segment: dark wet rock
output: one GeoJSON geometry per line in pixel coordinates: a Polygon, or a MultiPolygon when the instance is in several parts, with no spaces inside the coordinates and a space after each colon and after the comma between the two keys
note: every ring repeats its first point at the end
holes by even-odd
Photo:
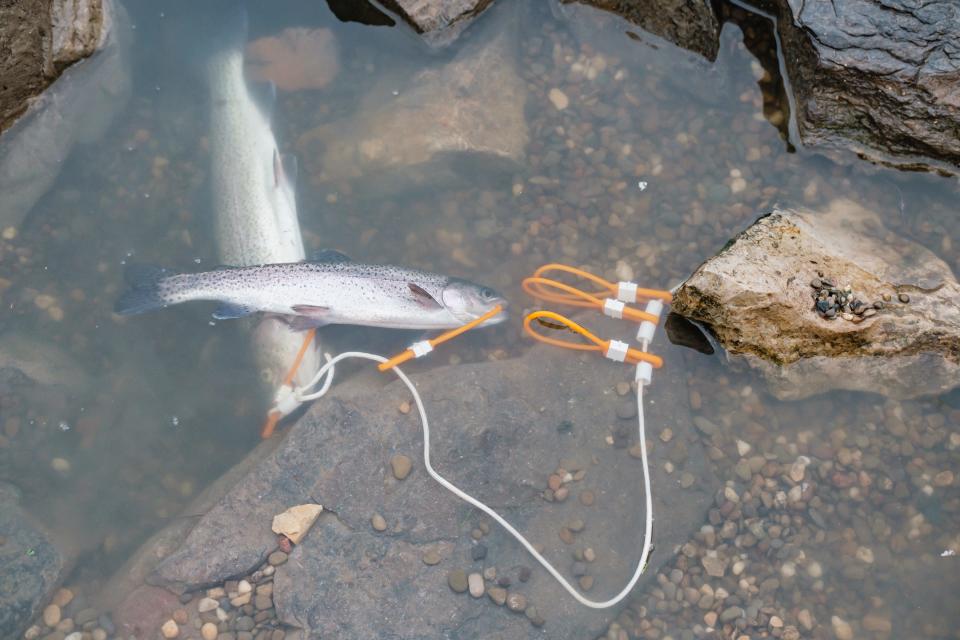
{"type": "Polygon", "coordinates": [[[63,575],[65,560],[63,554],[56,548],[46,532],[31,520],[29,516],[19,507],[19,492],[10,485],[0,483],[0,638],[21,638],[23,632],[48,602],[63,575]]]}
{"type": "Polygon", "coordinates": [[[326,0],[332,13],[342,22],[353,22],[373,26],[395,26],[396,22],[388,15],[367,0],[326,0]]]}
{"type": "Polygon", "coordinates": [[[70,65],[92,54],[98,48],[103,22],[101,0],[76,0],[69,2],[55,2],[51,0],[29,0],[0,4],[0,51],[4,52],[0,63],[0,130],[5,129],[27,106],[30,100],[41,92],[70,65]]]}
{"type": "Polygon", "coordinates": [[[700,266],[676,293],[673,310],[707,326],[729,352],[763,373],[777,398],[796,399],[835,389],[870,391],[901,399],[946,391],[960,385],[960,287],[949,266],[924,247],[886,229],[877,215],[848,200],[837,200],[821,213],[804,210],[775,210],[738,235],[726,249],[700,266]],[[821,272],[826,279],[820,282],[841,288],[849,286],[864,300],[881,300],[886,295],[909,292],[910,303],[892,302],[856,323],[831,318],[832,307],[821,317],[812,299],[810,281],[821,272]]]}
{"type": "Polygon", "coordinates": [[[686,0],[561,0],[565,3],[583,3],[619,15],[649,32],[681,47],[700,54],[712,62],[718,57],[720,24],[711,2],[690,2],[686,0]]]}
{"type": "Polygon", "coordinates": [[[392,78],[370,92],[354,115],[305,132],[297,142],[314,185],[335,187],[341,183],[352,184],[356,193],[396,196],[397,191],[446,187],[459,184],[476,183],[477,176],[485,175],[505,182],[522,167],[529,135],[524,112],[527,90],[515,67],[516,32],[507,21],[514,13],[508,12],[490,26],[491,37],[478,38],[447,63],[421,71],[405,83],[392,78]]]}
{"type": "Polygon", "coordinates": [[[492,4],[494,0],[380,0],[381,5],[398,16],[415,30],[430,46],[444,46],[454,41],[472,20],[492,4]]]}
{"type": "Polygon", "coordinates": [[[52,185],[68,155],[77,143],[89,143],[101,137],[115,116],[126,104],[130,90],[129,52],[130,28],[124,8],[113,0],[78,0],[74,2],[55,2],[52,16],[46,2],[17,2],[0,4],[0,51],[9,51],[9,47],[24,47],[23,54],[30,60],[0,56],[0,128],[8,128],[2,135],[0,159],[0,227],[18,226],[36,202],[52,185]],[[22,40],[21,34],[8,41],[4,30],[28,26],[33,31],[42,28],[34,20],[4,15],[24,8],[34,16],[46,15],[53,24],[51,48],[40,52],[40,60],[35,60],[37,43],[22,40]],[[29,109],[10,105],[29,95],[29,109]],[[9,59],[15,60],[16,72],[11,72],[4,66],[9,59]],[[24,74],[36,78],[19,88],[17,83],[25,80],[24,74]],[[95,53],[85,64],[69,65],[95,53]]]}
{"type": "MultiPolygon", "coordinates": [[[[276,568],[273,597],[279,619],[313,637],[372,637],[387,634],[428,638],[504,636],[514,638],[539,636],[530,622],[545,624],[554,637],[582,637],[600,632],[616,613],[584,610],[538,567],[514,588],[534,610],[526,619],[485,599],[481,603],[459,594],[461,563],[469,560],[481,514],[444,490],[424,472],[397,482],[387,463],[396,450],[417,451],[422,444],[418,416],[395,411],[409,393],[397,382],[370,372],[339,385],[298,422],[278,445],[264,444],[228,482],[219,482],[221,493],[210,508],[192,507],[188,513],[204,513],[177,549],[144,549],[139,557],[166,556],[147,580],[180,592],[241,575],[263,562],[277,546],[269,525],[274,514],[309,497],[326,506],[307,539],[293,549],[288,562],[276,568]],[[388,536],[369,527],[370,512],[382,513],[396,525],[388,536]],[[442,559],[435,567],[422,562],[424,552],[437,549],[442,559]]],[[[606,598],[630,577],[638,548],[637,534],[642,514],[640,461],[606,443],[607,426],[616,423],[616,402],[605,402],[607,392],[630,373],[605,361],[537,345],[523,359],[430,369],[414,375],[431,417],[434,464],[449,479],[500,510],[563,567],[569,550],[556,535],[560,528],[579,518],[585,523],[577,538],[597,549],[615,549],[623,561],[591,563],[595,598],[606,598]],[[562,459],[595,457],[600,463],[587,465],[581,484],[604,497],[588,508],[573,500],[562,504],[543,501],[542,484],[562,459]],[[561,434],[554,427],[565,420],[576,426],[561,434]],[[570,398],[595,399],[570,404],[570,398]]],[[[701,448],[690,444],[687,460],[679,466],[701,479],[693,489],[682,489],[659,463],[652,465],[658,540],[685,540],[703,521],[715,484],[701,448]]],[[[649,429],[668,422],[678,438],[690,438],[692,428],[678,350],[663,343],[657,351],[669,360],[649,391],[658,401],[646,407],[649,429]]],[[[493,524],[484,539],[486,567],[528,567],[531,561],[520,545],[493,524]]],[[[673,555],[673,544],[657,544],[643,582],[654,578],[657,567],[673,555]]]]}
{"type": "Polygon", "coordinates": [[[779,14],[778,26],[787,70],[796,99],[797,123],[802,142],[812,146],[850,148],[871,158],[896,164],[924,166],[924,158],[960,171],[960,46],[960,5],[954,0],[935,0],[920,3],[909,0],[846,0],[842,2],[798,2],[790,0],[753,0],[760,6],[775,4],[779,14]]]}

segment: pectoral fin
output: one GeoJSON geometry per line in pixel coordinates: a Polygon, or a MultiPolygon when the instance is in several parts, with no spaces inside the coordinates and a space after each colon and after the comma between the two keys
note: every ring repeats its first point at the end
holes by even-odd
{"type": "Polygon", "coordinates": [[[257,309],[243,305],[228,303],[221,303],[214,311],[212,315],[214,319],[220,320],[241,318],[256,312],[257,309]]]}
{"type": "Polygon", "coordinates": [[[329,324],[330,309],[328,307],[309,305],[294,305],[292,308],[298,315],[288,317],[288,323],[291,328],[298,331],[302,331],[322,326],[329,324]]]}
{"type": "Polygon", "coordinates": [[[413,294],[415,300],[425,309],[435,309],[442,308],[442,304],[438,301],[427,291],[418,285],[412,282],[407,282],[408,287],[413,294]]]}

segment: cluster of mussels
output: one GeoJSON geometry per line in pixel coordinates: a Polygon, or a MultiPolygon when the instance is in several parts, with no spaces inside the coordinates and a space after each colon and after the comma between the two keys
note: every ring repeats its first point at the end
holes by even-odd
{"type": "MultiPolygon", "coordinates": [[[[815,301],[814,307],[820,316],[829,319],[840,317],[846,320],[858,323],[874,315],[884,307],[884,301],[877,301],[873,303],[866,303],[855,297],[850,286],[840,288],[820,273],[810,281],[810,285],[813,289],[812,296],[815,301]]],[[[883,296],[889,300],[889,295],[883,296]]]]}

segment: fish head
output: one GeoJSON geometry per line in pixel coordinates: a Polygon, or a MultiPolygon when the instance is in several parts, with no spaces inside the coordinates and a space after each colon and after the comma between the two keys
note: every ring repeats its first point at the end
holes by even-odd
{"type": "MultiPolygon", "coordinates": [[[[458,321],[465,324],[485,314],[498,305],[506,308],[508,304],[505,298],[491,288],[465,280],[455,278],[451,278],[442,291],[442,301],[444,306],[458,321]]],[[[506,313],[501,313],[483,322],[482,326],[487,326],[499,323],[506,319],[506,313]]]]}

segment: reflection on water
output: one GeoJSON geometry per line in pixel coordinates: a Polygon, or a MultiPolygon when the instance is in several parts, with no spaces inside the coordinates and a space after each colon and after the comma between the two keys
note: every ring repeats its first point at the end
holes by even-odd
{"type": "MultiPolygon", "coordinates": [[[[323,165],[327,145],[316,143],[316,131],[368,117],[380,122],[417,82],[423,75],[490,39],[499,8],[481,19],[452,50],[429,55],[400,30],[341,23],[317,5],[284,1],[279,10],[251,7],[251,39],[294,26],[330,29],[340,51],[340,73],[324,88],[280,93],[273,124],[281,149],[300,153],[298,200],[304,239],[312,248],[335,247],[361,260],[409,265],[467,277],[502,290],[522,308],[521,278],[546,261],[564,260],[612,278],[633,277],[654,287],[672,287],[774,202],[818,206],[838,196],[852,197],[880,213],[888,227],[929,247],[956,270],[960,263],[957,180],[896,172],[854,161],[839,165],[804,149],[789,153],[780,130],[788,114],[775,66],[750,54],[773,46],[763,20],[736,14],[723,30],[719,58],[712,66],[653,39],[634,40],[607,14],[571,25],[534,6],[518,14],[519,33],[499,51],[515,72],[525,123],[497,121],[497,113],[481,113],[485,126],[523,126],[530,139],[523,152],[441,182],[421,168],[416,188],[384,189],[381,182],[323,165]]],[[[134,94],[129,107],[96,144],[78,148],[20,230],[4,230],[0,250],[3,340],[41,343],[57,353],[56,371],[0,381],[0,478],[21,488],[28,511],[47,525],[75,563],[71,582],[92,592],[126,557],[255,444],[265,403],[249,391],[258,385],[242,331],[229,322],[210,323],[208,306],[191,305],[124,320],[110,314],[127,258],[183,268],[214,263],[203,95],[180,52],[163,52],[168,17],[146,2],[129,9],[136,28],[133,48],[134,94]]],[[[737,499],[720,497],[700,532],[664,543],[683,547],[679,559],[637,597],[619,624],[633,637],[692,637],[711,623],[717,586],[699,568],[696,549],[731,544],[739,555],[721,581],[729,596],[721,612],[741,606],[776,636],[792,625],[805,637],[842,637],[844,620],[869,633],[932,638],[956,634],[949,595],[957,582],[941,552],[958,546],[955,480],[960,409],[956,394],[904,403],[858,394],[833,394],[795,403],[775,402],[756,379],[726,367],[720,359],[691,354],[687,361],[691,407],[717,428],[703,439],[720,477],[737,499]],[[803,470],[792,468],[800,455],[813,461],[803,470]]],[[[468,361],[527,348],[515,322],[469,337],[434,357],[468,361]]],[[[388,352],[410,341],[408,336],[339,329],[329,339],[339,349],[376,341],[388,352]]],[[[506,110],[496,84],[465,77],[461,88],[475,103],[506,110]]],[[[492,73],[490,66],[477,65],[459,73],[492,73]]],[[[413,158],[428,169],[445,160],[413,158]]]]}

